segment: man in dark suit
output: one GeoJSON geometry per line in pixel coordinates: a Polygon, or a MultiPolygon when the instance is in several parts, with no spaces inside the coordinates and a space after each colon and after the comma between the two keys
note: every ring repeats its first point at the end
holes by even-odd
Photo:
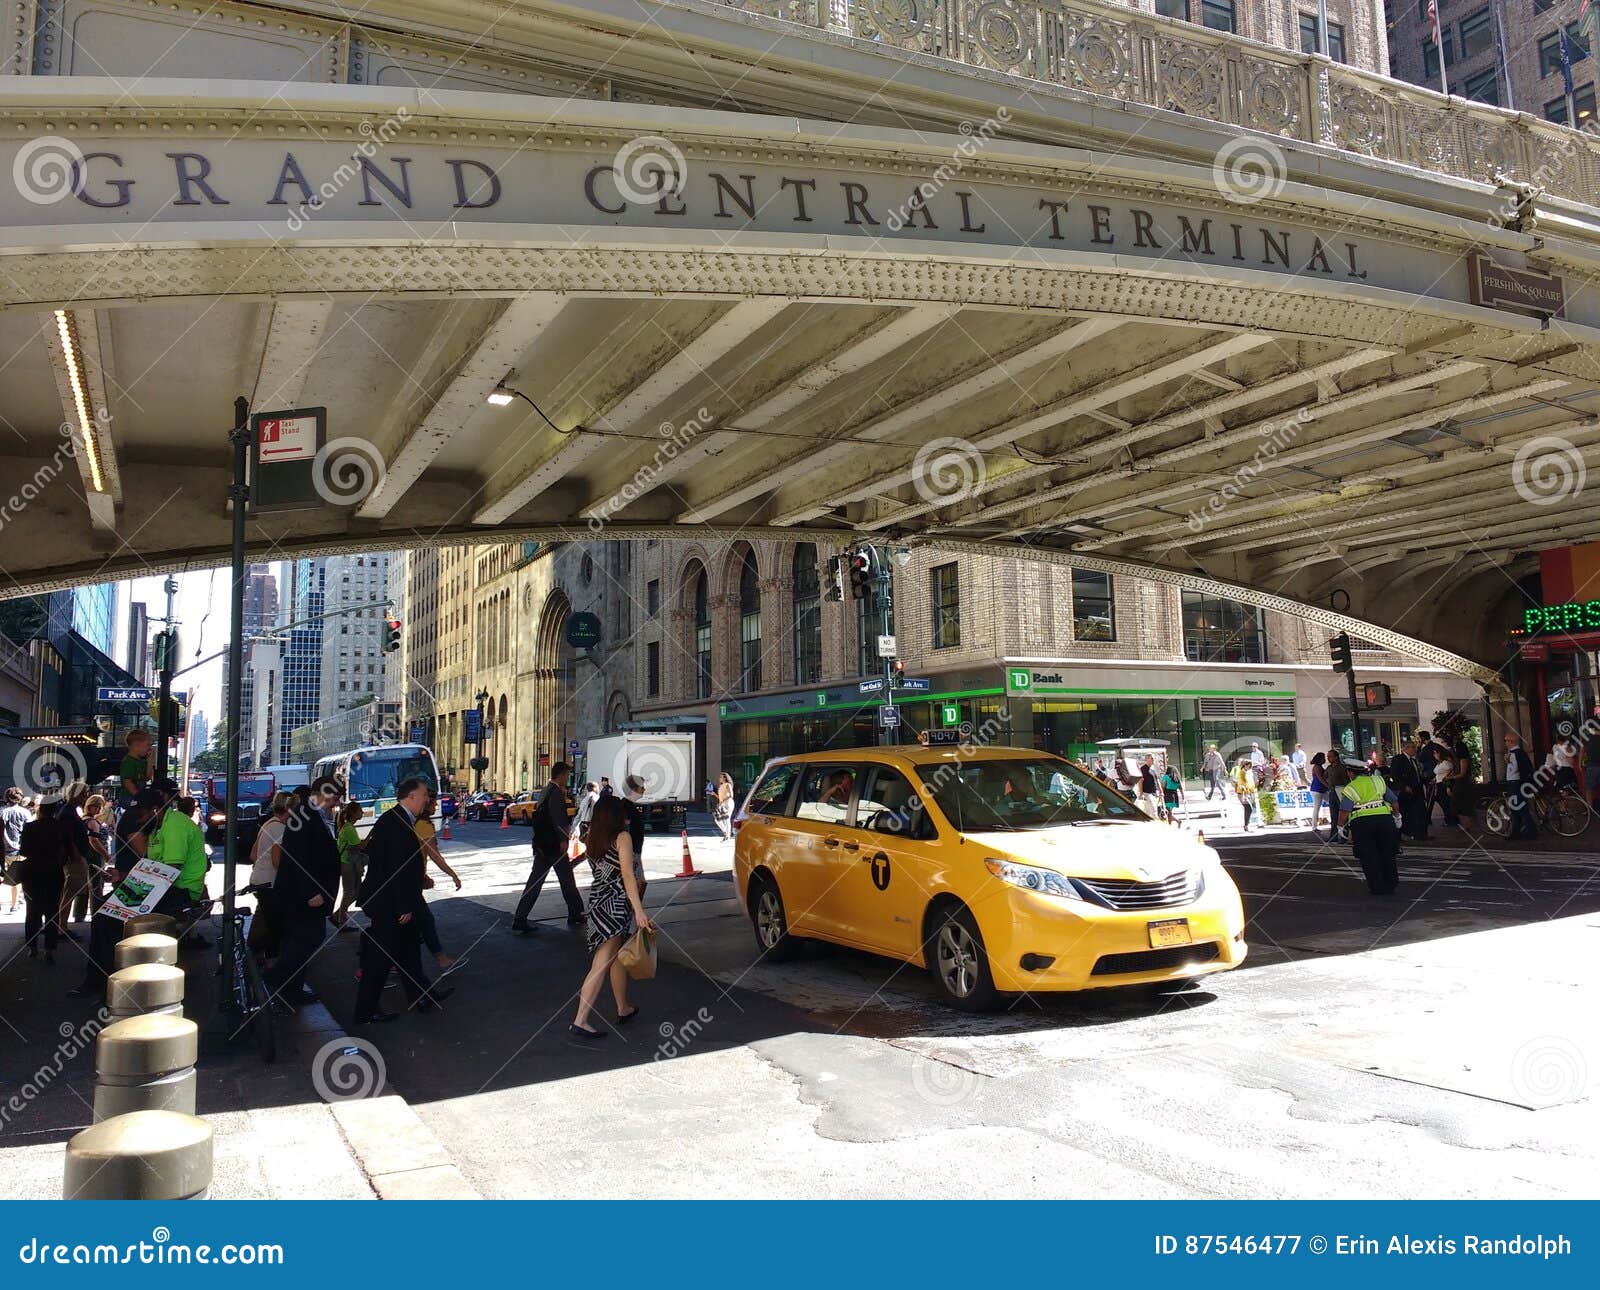
{"type": "Polygon", "coordinates": [[[340,885],[340,862],[334,834],[334,816],[341,799],[339,783],[325,775],[314,782],[306,795],[297,792],[285,822],[279,869],[273,883],[273,898],[282,920],[282,937],[278,959],[264,977],[272,996],[292,1005],[314,1002],[317,996],[302,981],[306,964],[321,947],[327,935],[327,920],[334,908],[340,885]]]}
{"type": "Polygon", "coordinates": [[[1387,780],[1399,799],[1402,828],[1405,836],[1417,841],[1427,841],[1429,822],[1421,770],[1415,758],[1416,746],[1414,741],[1406,740],[1402,745],[1401,751],[1390,760],[1387,780]]]}
{"type": "Polygon", "coordinates": [[[511,926],[513,931],[526,934],[535,930],[527,919],[549,873],[554,868],[568,911],[568,924],[582,924],[585,920],[583,902],[570,864],[566,858],[570,821],[567,809],[566,784],[571,768],[567,762],[556,762],[551,771],[551,777],[538,799],[533,818],[533,865],[514,913],[511,926]]]}
{"type": "Polygon", "coordinates": [[[398,1014],[380,1010],[381,996],[391,967],[397,971],[409,1005],[424,1013],[454,991],[448,988],[426,989],[421,968],[419,922],[424,900],[425,858],[414,826],[426,810],[432,790],[425,780],[410,776],[396,787],[397,802],[374,823],[365,851],[367,868],[358,900],[371,923],[362,939],[360,959],[361,978],[356,1000],[354,1022],[361,1024],[393,1021],[398,1014]]]}

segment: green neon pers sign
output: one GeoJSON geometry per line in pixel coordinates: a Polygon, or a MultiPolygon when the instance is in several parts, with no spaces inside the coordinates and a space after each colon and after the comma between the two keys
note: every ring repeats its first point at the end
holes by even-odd
{"type": "Polygon", "coordinates": [[[1523,632],[1528,635],[1594,630],[1600,630],[1600,598],[1586,601],[1552,605],[1526,607],[1523,612],[1523,632]]]}

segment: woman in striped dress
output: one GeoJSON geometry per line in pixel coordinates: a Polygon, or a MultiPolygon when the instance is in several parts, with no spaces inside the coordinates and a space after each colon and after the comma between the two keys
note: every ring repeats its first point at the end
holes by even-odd
{"type": "Polygon", "coordinates": [[[593,1028],[588,1022],[608,976],[616,1003],[616,1023],[625,1024],[638,1016],[638,1007],[630,1007],[627,1000],[628,975],[616,959],[623,945],[638,929],[654,930],[642,904],[642,888],[636,872],[633,844],[628,829],[628,815],[620,798],[612,794],[598,799],[589,823],[585,846],[592,873],[586,912],[588,945],[592,962],[580,989],[576,1016],[568,1031],[573,1039],[584,1043],[604,1039],[606,1031],[593,1028]]]}

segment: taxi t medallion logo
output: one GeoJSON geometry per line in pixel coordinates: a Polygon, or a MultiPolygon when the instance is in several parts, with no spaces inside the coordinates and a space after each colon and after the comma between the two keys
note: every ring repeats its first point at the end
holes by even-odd
{"type": "Polygon", "coordinates": [[[873,883],[878,891],[885,891],[889,885],[891,876],[891,869],[889,857],[883,853],[879,853],[871,858],[871,874],[873,883]]]}

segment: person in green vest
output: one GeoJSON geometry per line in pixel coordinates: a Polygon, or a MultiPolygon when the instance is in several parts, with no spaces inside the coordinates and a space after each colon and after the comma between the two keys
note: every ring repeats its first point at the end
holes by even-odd
{"type": "Polygon", "coordinates": [[[1338,791],[1348,810],[1348,828],[1355,854],[1360,861],[1371,893],[1379,895],[1393,894],[1398,885],[1399,833],[1394,814],[1398,806],[1398,797],[1389,787],[1384,776],[1384,757],[1380,749],[1374,756],[1372,766],[1354,774],[1338,791]]]}
{"type": "MultiPolygon", "coordinates": [[[[205,900],[209,857],[202,832],[192,816],[180,808],[177,783],[169,779],[157,780],[153,786],[164,802],[159,824],[150,838],[147,854],[149,858],[162,864],[177,867],[179,872],[172,889],[186,894],[191,904],[205,900]]],[[[189,943],[204,946],[204,939],[194,934],[189,943]]]]}

